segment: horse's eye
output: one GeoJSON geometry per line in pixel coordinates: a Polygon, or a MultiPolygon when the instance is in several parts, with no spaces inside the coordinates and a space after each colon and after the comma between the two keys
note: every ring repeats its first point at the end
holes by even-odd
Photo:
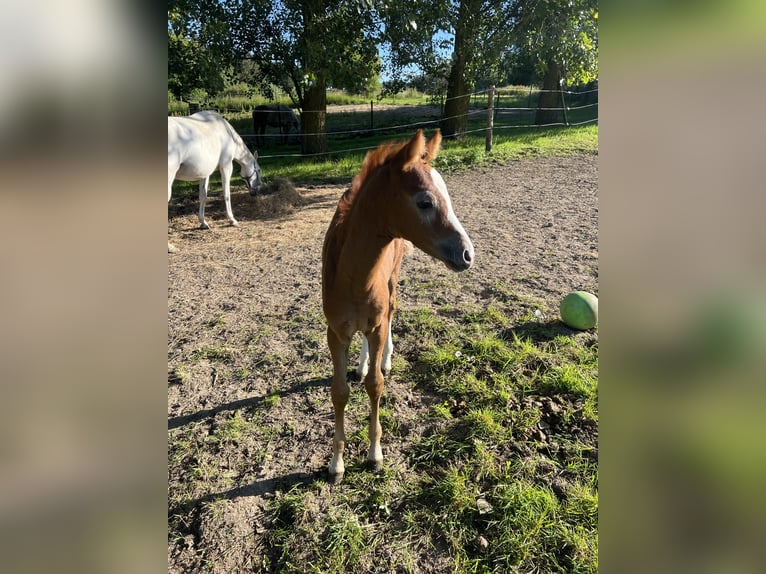
{"type": "Polygon", "coordinates": [[[416,203],[417,207],[420,209],[424,210],[428,209],[433,208],[433,203],[431,199],[429,198],[423,198],[425,199],[417,200],[416,203]]]}

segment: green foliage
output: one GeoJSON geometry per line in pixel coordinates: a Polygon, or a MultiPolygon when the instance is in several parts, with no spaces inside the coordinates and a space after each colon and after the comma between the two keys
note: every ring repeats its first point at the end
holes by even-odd
{"type": "MultiPolygon", "coordinates": [[[[284,98],[295,107],[310,110],[324,110],[327,103],[325,88],[339,88],[366,98],[389,96],[397,97],[407,83],[429,93],[434,103],[451,102],[448,116],[460,114],[456,98],[478,87],[507,80],[528,82],[555,66],[570,85],[586,84],[598,77],[597,9],[595,0],[549,0],[542,5],[521,0],[440,0],[436,2],[391,2],[382,4],[364,0],[335,0],[323,3],[306,0],[275,2],[271,0],[173,0],[168,8],[168,88],[178,100],[207,102],[219,108],[249,112],[255,104],[252,92],[257,91],[264,102],[284,98]],[[190,94],[195,88],[204,90],[215,102],[190,94]],[[234,83],[245,82],[249,89],[234,92],[228,88],[234,83]],[[380,74],[385,66],[390,77],[381,91],[380,74]],[[377,46],[387,46],[382,60],[377,46]]],[[[308,117],[306,132],[321,132],[321,122],[308,117]]],[[[448,121],[444,127],[446,135],[465,131],[463,126],[456,130],[448,121]]],[[[180,104],[171,112],[182,113],[180,104]]]]}
{"type": "Polygon", "coordinates": [[[516,33],[518,39],[515,45],[525,58],[530,59],[541,77],[553,63],[559,68],[565,81],[570,85],[586,84],[598,78],[598,9],[596,0],[548,0],[546,10],[536,10],[533,5],[525,3],[516,33]]]}
{"type": "Polygon", "coordinates": [[[373,86],[381,68],[373,35],[374,25],[372,11],[342,0],[338,0],[320,5],[307,0],[274,3],[268,17],[269,35],[261,39],[257,50],[252,37],[242,38],[247,53],[256,60],[265,78],[285,91],[303,108],[309,89],[315,85],[342,87],[353,92],[364,92],[373,86]]]}
{"type": "MultiPolygon", "coordinates": [[[[223,90],[239,55],[236,43],[237,35],[232,33],[232,29],[241,29],[242,2],[234,0],[172,0],[168,6],[168,88],[179,99],[187,99],[188,92],[195,88],[201,88],[212,94],[216,94],[223,90]]],[[[245,3],[254,13],[255,22],[262,21],[263,10],[268,8],[269,0],[245,3]]]]}
{"type": "Polygon", "coordinates": [[[177,99],[194,100],[195,96],[191,94],[194,89],[207,90],[214,93],[222,89],[224,84],[224,79],[220,69],[214,65],[215,56],[203,45],[197,40],[177,35],[169,31],[168,36],[168,89],[177,99]]]}

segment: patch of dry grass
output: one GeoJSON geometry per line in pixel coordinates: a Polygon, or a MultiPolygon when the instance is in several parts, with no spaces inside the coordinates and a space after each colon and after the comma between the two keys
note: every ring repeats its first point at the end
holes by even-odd
{"type": "Polygon", "coordinates": [[[244,203],[241,207],[248,218],[272,217],[291,214],[298,208],[306,204],[306,199],[296,190],[292,180],[280,177],[265,185],[257,196],[250,202],[244,203]]]}

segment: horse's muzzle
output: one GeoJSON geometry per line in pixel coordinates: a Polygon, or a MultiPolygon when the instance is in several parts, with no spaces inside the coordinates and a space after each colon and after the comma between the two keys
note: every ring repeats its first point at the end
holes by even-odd
{"type": "Polygon", "coordinates": [[[256,196],[263,186],[263,182],[257,176],[253,175],[254,176],[244,178],[248,187],[249,193],[252,196],[256,196]]]}
{"type": "Polygon", "coordinates": [[[460,272],[468,269],[473,265],[475,254],[473,244],[467,236],[460,236],[460,237],[446,242],[441,245],[441,255],[440,259],[453,271],[460,272]]]}

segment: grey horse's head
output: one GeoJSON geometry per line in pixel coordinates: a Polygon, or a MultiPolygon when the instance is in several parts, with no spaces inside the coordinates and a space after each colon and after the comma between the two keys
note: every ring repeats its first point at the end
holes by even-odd
{"type": "Polygon", "coordinates": [[[261,175],[261,169],[258,163],[258,155],[256,151],[253,155],[253,161],[243,165],[242,164],[241,175],[247,185],[250,195],[253,196],[257,195],[259,190],[264,184],[261,175]]]}

